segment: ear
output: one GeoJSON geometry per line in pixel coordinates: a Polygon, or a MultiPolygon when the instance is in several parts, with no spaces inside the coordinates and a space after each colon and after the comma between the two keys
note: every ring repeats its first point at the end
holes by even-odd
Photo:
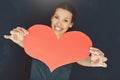
{"type": "Polygon", "coordinates": [[[70,24],[69,28],[72,28],[73,24],[73,22],[71,23],[70,24]]]}
{"type": "Polygon", "coordinates": [[[53,17],[52,15],[51,20],[52,22],[53,17]]]}

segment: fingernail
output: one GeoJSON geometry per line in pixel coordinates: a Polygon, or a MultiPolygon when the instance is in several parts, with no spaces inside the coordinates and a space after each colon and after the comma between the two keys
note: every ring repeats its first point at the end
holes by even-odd
{"type": "Polygon", "coordinates": [[[4,35],[4,38],[7,38],[7,35],[4,35]]]}
{"type": "Polygon", "coordinates": [[[92,52],[92,50],[89,50],[89,52],[92,52]]]}
{"type": "Polygon", "coordinates": [[[6,37],[6,35],[3,36],[6,37]]]}
{"type": "Polygon", "coordinates": [[[26,33],[29,34],[29,32],[26,33]]]}
{"type": "Polygon", "coordinates": [[[92,49],[92,47],[89,48],[92,49]]]}

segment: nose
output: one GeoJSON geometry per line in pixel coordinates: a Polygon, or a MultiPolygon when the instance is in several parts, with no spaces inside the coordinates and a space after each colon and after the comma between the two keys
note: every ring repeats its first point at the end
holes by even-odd
{"type": "Polygon", "coordinates": [[[61,26],[62,24],[61,20],[60,22],[59,20],[57,23],[57,26],[61,26]]]}

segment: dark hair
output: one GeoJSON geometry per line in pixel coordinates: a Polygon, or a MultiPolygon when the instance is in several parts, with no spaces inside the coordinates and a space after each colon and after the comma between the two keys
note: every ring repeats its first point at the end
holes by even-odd
{"type": "Polygon", "coordinates": [[[57,5],[55,11],[57,8],[61,8],[67,10],[71,12],[73,16],[72,17],[72,22],[75,22],[76,10],[75,9],[70,3],[66,2],[63,2],[57,5]]]}

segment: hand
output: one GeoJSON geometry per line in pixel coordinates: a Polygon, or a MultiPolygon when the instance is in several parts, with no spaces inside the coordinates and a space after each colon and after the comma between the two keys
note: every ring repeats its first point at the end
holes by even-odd
{"type": "Polygon", "coordinates": [[[25,47],[23,45],[24,35],[25,37],[28,33],[29,32],[25,29],[21,27],[18,27],[10,31],[10,35],[4,35],[5,40],[6,39],[9,39],[16,43],[17,44],[22,47],[25,47]]]}
{"type": "Polygon", "coordinates": [[[107,64],[105,63],[107,60],[107,59],[104,55],[104,53],[100,50],[96,48],[92,47],[90,49],[91,56],[88,57],[84,59],[77,62],[78,64],[83,66],[90,67],[105,67],[103,68],[107,67],[107,64]]]}
{"type": "Polygon", "coordinates": [[[104,53],[100,50],[96,48],[92,47],[90,49],[91,56],[90,57],[90,63],[92,67],[107,67],[107,64],[105,63],[107,60],[107,59],[104,55],[104,53]]]}

